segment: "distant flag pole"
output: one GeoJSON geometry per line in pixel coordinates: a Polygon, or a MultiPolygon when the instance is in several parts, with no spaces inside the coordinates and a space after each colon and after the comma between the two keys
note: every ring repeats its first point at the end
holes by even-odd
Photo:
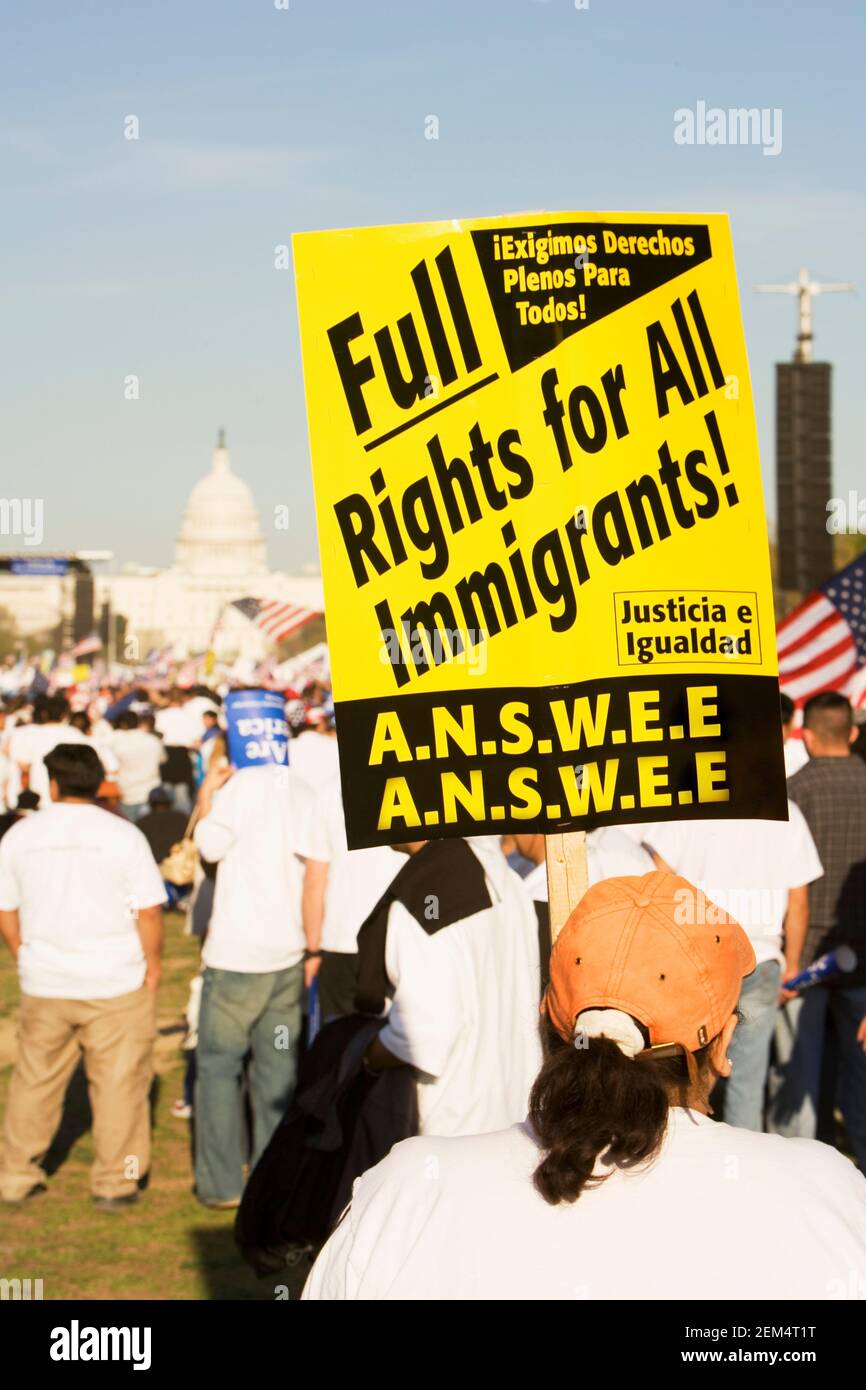
{"type": "MultiPolygon", "coordinates": [[[[208,643],[204,667],[204,674],[209,677],[213,673],[215,665],[215,643],[217,634],[220,630],[225,606],[224,604],[220,609],[211,631],[208,643]]],[[[220,430],[220,436],[223,437],[224,432],[220,430]]]]}

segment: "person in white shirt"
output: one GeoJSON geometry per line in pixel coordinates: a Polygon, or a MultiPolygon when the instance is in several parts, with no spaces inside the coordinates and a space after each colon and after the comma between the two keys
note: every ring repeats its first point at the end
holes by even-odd
{"type": "Polygon", "coordinates": [[[32,723],[16,725],[9,738],[8,753],[10,771],[7,795],[8,805],[15,806],[20,791],[26,786],[40,796],[40,805],[44,808],[50,803],[49,780],[44,758],[60,743],[79,743],[96,748],[92,739],[68,723],[69,708],[62,696],[38,696],[34,702],[32,723]]]}
{"type": "Polygon", "coordinates": [[[709,1120],[710,1092],[717,1075],[731,1072],[729,1057],[743,977],[754,967],[754,953],[744,932],[726,916],[711,927],[677,922],[678,894],[691,886],[669,874],[653,873],[641,878],[605,879],[585,894],[554,946],[544,1020],[545,1058],[533,1088],[528,1121],[496,1133],[472,1137],[408,1139],[356,1182],[351,1204],[313,1266],[304,1291],[304,1300],[686,1300],[829,1300],[849,1297],[866,1282],[866,1182],[850,1162],[825,1145],[738,1130],[709,1120]]]}
{"type": "Polygon", "coordinates": [[[783,739],[783,747],[786,778],[790,778],[810,760],[803,737],[795,737],[795,725],[796,707],[793,700],[783,692],[780,696],[783,739]]]}
{"type": "Polygon", "coordinates": [[[192,730],[195,736],[194,742],[200,742],[206,728],[205,715],[212,715],[219,716],[220,706],[212,696],[198,693],[190,693],[187,698],[183,707],[185,715],[189,718],[192,730]]]}
{"type": "Polygon", "coordinates": [[[10,1087],[5,1119],[5,1151],[0,1174],[0,1199],[17,1204],[45,1190],[45,1174],[40,1165],[60,1122],[65,1089],[83,1051],[93,1115],[94,1161],[90,1184],[96,1204],[105,1211],[133,1204],[150,1166],[149,1094],[155,1026],[155,991],[159,981],[164,887],[146,840],[134,826],[92,804],[105,772],[93,748],[79,743],[63,743],[46,755],[51,803],[16,825],[0,840],[0,932],[17,959],[22,994],[18,1056],[10,1087]]]}
{"type": "Polygon", "coordinates": [[[9,779],[10,767],[6,751],[8,739],[11,734],[13,716],[7,713],[4,708],[0,708],[0,813],[12,808],[8,806],[6,797],[7,787],[9,779]]]}
{"type": "Polygon", "coordinates": [[[2,718],[2,730],[0,730],[0,799],[6,809],[13,809],[17,801],[14,788],[21,785],[9,756],[10,744],[14,730],[29,720],[30,710],[25,712],[22,701],[13,699],[7,702],[2,718]]]}
{"type": "Polygon", "coordinates": [[[358,934],[359,976],[357,1000],[360,1012],[381,1013],[389,995],[392,999],[385,1024],[366,1052],[365,1065],[371,1074],[396,1066],[411,1066],[416,1072],[420,1133],[447,1135],[484,1132],[512,1122],[525,1113],[529,1088],[539,1062],[538,1011],[540,968],[537,920],[530,900],[500,851],[497,836],[415,843],[396,847],[411,856],[358,934]]]}
{"type": "MultiPolygon", "coordinates": [[[[630,874],[641,875],[652,870],[653,862],[648,852],[630,836],[617,827],[604,827],[588,833],[586,838],[588,883],[589,887],[605,878],[625,876],[630,874]]],[[[545,847],[545,836],[541,834],[515,834],[514,840],[521,855],[532,861],[535,867],[521,881],[534,901],[547,904],[548,898],[545,847]]]]}
{"type": "Polygon", "coordinates": [[[173,688],[168,694],[168,703],[157,710],[155,716],[155,728],[165,747],[166,759],[162,771],[163,782],[172,788],[175,809],[189,814],[192,808],[193,771],[192,752],[203,732],[203,721],[200,708],[193,706],[185,692],[173,688]]]}
{"type": "Polygon", "coordinates": [[[297,1045],[301,1028],[305,945],[301,909],[304,863],[311,855],[312,793],[290,769],[276,765],[254,766],[238,770],[212,764],[199,792],[199,819],[193,835],[201,856],[217,866],[213,908],[202,954],[204,969],[197,1055],[195,1165],[197,1195],[202,1204],[220,1209],[238,1206],[243,1184],[242,1082],[246,1055],[252,1054],[249,1077],[253,1122],[251,1168],[255,1164],[284,1114],[295,1086],[297,1045]]]}
{"type": "Polygon", "coordinates": [[[289,765],[307,784],[314,793],[338,773],[339,761],[337,740],[333,728],[321,730],[307,728],[290,740],[288,747],[289,765]]]}
{"type": "Polygon", "coordinates": [[[305,869],[303,905],[305,935],[310,947],[306,969],[306,984],[316,978],[322,1021],[354,1012],[358,969],[357,932],[406,861],[389,846],[348,850],[339,774],[334,776],[320,788],[315,797],[311,829],[312,856],[305,869]]]}
{"type": "MultiPolygon", "coordinates": [[[[644,837],[659,867],[672,869],[740,922],[754,944],[758,966],[745,983],[740,1005],[744,1018],[732,1044],[735,1067],[731,1080],[720,1087],[715,1103],[723,1105],[725,1120],[731,1125],[754,1130],[763,1129],[765,1092],[782,981],[798,972],[808,924],[808,884],[823,876],[823,869],[811,834],[800,808],[788,800],[789,821],[714,819],[644,825],[644,837]]],[[[686,921],[698,909],[695,892],[684,897],[680,911],[686,921]]]]}
{"type": "Polygon", "coordinates": [[[120,790],[122,813],[135,823],[149,810],[149,794],[160,785],[160,770],[167,757],[161,738],[140,727],[139,716],[131,711],[124,711],[118,717],[110,745],[117,763],[116,780],[120,790]]]}

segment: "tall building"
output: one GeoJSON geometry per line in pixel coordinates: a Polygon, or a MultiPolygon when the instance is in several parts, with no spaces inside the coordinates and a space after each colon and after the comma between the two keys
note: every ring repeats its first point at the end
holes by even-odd
{"type": "Polygon", "coordinates": [[[829,362],[797,361],[776,364],[776,467],[778,558],[778,588],[806,593],[822,585],[834,570],[833,539],[827,528],[827,503],[832,495],[832,460],[831,409],[832,367],[829,362]]]}

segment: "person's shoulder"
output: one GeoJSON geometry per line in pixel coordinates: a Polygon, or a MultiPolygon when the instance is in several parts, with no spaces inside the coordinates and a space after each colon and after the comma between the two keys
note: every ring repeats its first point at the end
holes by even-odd
{"type": "Polygon", "coordinates": [[[220,786],[214,795],[214,804],[224,803],[235,797],[241,797],[247,794],[254,796],[261,791],[263,779],[258,775],[267,770],[262,767],[248,767],[244,768],[235,768],[228,779],[220,786]]]}
{"type": "Polygon", "coordinates": [[[269,763],[237,769],[220,789],[217,795],[224,805],[235,798],[239,800],[267,798],[267,804],[272,806],[287,797],[309,795],[308,784],[295,772],[283,764],[269,763]]]}
{"type": "Polygon", "coordinates": [[[802,848],[804,842],[814,845],[813,837],[805,814],[796,800],[788,796],[788,808],[789,818],[787,822],[775,822],[786,835],[789,843],[792,847],[798,850],[802,848]]]}
{"type": "Polygon", "coordinates": [[[808,802],[810,796],[814,795],[816,789],[825,783],[826,775],[822,767],[815,760],[811,759],[800,768],[787,779],[787,795],[789,802],[799,805],[803,802],[808,802]]]}
{"type": "Polygon", "coordinates": [[[538,1150],[526,1124],[516,1124],[506,1129],[483,1134],[452,1137],[418,1136],[404,1140],[394,1146],[385,1159],[364,1174],[356,1191],[356,1196],[370,1196],[385,1188],[402,1193],[423,1189],[423,1185],[459,1180],[470,1181],[474,1173],[485,1184],[517,1175],[522,1180],[530,1175],[538,1160],[538,1150]]]}
{"type": "Polygon", "coordinates": [[[273,774],[275,783],[290,808],[301,812],[306,820],[313,813],[317,802],[316,790],[299,772],[290,766],[280,765],[274,768],[273,774]]]}
{"type": "Polygon", "coordinates": [[[85,734],[73,724],[63,724],[58,726],[51,726],[52,731],[51,735],[55,740],[57,744],[64,743],[82,743],[95,747],[95,742],[92,736],[85,734]]]}
{"type": "Polygon", "coordinates": [[[810,758],[787,779],[787,783],[789,798],[798,789],[809,785],[817,777],[821,775],[819,765],[814,759],[810,758]]]}
{"type": "Polygon", "coordinates": [[[235,772],[227,785],[233,782],[252,786],[261,785],[265,782],[270,782],[278,788],[294,787],[301,783],[306,787],[306,782],[286,763],[271,762],[239,769],[235,772]]]}
{"type": "Polygon", "coordinates": [[[866,1217],[866,1179],[853,1162],[831,1145],[812,1139],[765,1135],[760,1137],[774,1141],[772,1165],[784,1165],[786,1176],[796,1176],[801,1186],[812,1195],[843,1194],[860,1203],[866,1217]]]}
{"type": "Polygon", "coordinates": [[[653,848],[657,848],[663,856],[665,850],[679,850],[691,844],[697,837],[695,833],[696,829],[711,835],[710,823],[705,821],[688,822],[680,820],[672,820],[664,822],[645,822],[641,828],[643,832],[643,842],[653,848]]]}
{"type": "Polygon", "coordinates": [[[298,790],[311,796],[315,796],[315,791],[303,776],[289,764],[276,766],[275,771],[279,773],[282,783],[291,789],[298,790]]]}
{"type": "Polygon", "coordinates": [[[7,855],[25,847],[30,843],[40,840],[46,812],[37,812],[24,816],[15,821],[5,833],[0,841],[7,855]],[[37,823],[42,819],[42,827],[37,823]]]}
{"type": "Polygon", "coordinates": [[[812,758],[787,780],[788,794],[791,799],[796,801],[803,793],[815,788],[826,788],[828,784],[840,786],[850,786],[851,782],[866,784],[866,762],[855,754],[839,757],[822,757],[812,758]]]}
{"type": "MultiPolygon", "coordinates": [[[[313,791],[317,805],[330,808],[338,804],[342,811],[342,799],[341,778],[338,770],[334,770],[333,773],[327,775],[313,791]]],[[[294,776],[301,781],[305,780],[296,772],[294,776]]]]}
{"type": "Polygon", "coordinates": [[[833,1146],[813,1139],[789,1137],[736,1128],[723,1123],[712,1123],[705,1127],[707,1138],[713,1139],[722,1153],[731,1156],[737,1156],[748,1162],[748,1173],[753,1176],[773,1175],[775,1187],[805,1186],[811,1192],[835,1190],[847,1183],[853,1193],[866,1203],[866,1182],[858,1169],[833,1146]]]}
{"type": "Polygon", "coordinates": [[[124,816],[94,805],[90,809],[93,814],[89,816],[86,825],[91,835],[100,839],[112,839],[118,847],[123,845],[131,849],[147,843],[146,838],[138,826],[124,816]]]}

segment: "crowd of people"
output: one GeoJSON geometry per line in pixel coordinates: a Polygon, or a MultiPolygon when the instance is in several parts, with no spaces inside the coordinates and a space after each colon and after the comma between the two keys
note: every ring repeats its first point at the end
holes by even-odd
{"type": "MultiPolygon", "coordinates": [[[[850,1270],[866,1285],[866,1109],[866,763],[852,752],[857,732],[848,700],[830,691],[806,703],[800,730],[783,696],[789,820],[675,820],[598,829],[587,835],[589,889],[551,948],[543,835],[409,842],[351,852],[346,844],[332,700],[324,688],[287,693],[288,764],[236,767],[229,761],[222,694],[199,686],[191,690],[105,689],[75,713],[58,694],[11,701],[0,715],[0,932],[17,959],[21,989],[18,1054],[5,1115],[0,1200],[28,1203],[48,1188],[41,1162],[58,1127],[66,1085],[83,1053],[93,1113],[92,1199],[103,1212],[134,1205],[149,1170],[149,1094],[165,904],[180,905],[203,950],[188,1009],[187,1084],[173,1111],[194,1124],[194,1193],[206,1207],[233,1210],[298,1097],[324,1096],[325,1038],[340,1039],[335,1075],[355,1075],[353,1123],[371,1126],[352,1201],[315,1261],[304,1297],[842,1297],[850,1270]],[[713,1256],[696,1268],[690,1242],[700,1221],[713,1256]],[[827,972],[804,985],[801,972],[830,956],[827,972]],[[832,972],[843,946],[853,969],[832,972]]],[[[334,1090],[343,1145],[355,1153],[341,1082],[334,1090]]]]}

